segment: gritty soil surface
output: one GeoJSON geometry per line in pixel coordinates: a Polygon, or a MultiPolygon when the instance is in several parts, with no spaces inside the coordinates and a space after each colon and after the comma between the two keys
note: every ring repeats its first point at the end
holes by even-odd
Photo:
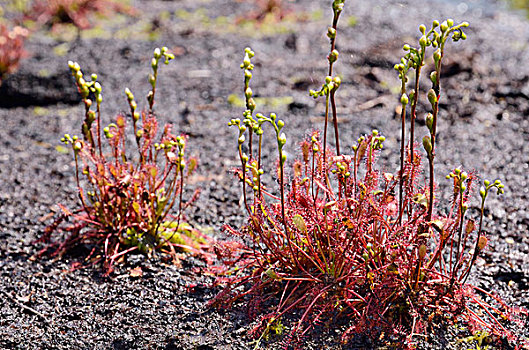
{"type": "MultiPolygon", "coordinates": [[[[60,259],[32,258],[41,246],[33,243],[58,213],[57,202],[74,209],[77,205],[73,158],[57,149],[63,133],[79,133],[83,110],[65,61],[77,60],[86,73],[97,72],[103,85],[103,113],[108,123],[115,114],[128,110],[123,90],[128,86],[138,98],[149,91],[147,77],[152,48],[165,45],[178,55],[175,60],[161,69],[156,106],[160,121],[174,123],[175,129],[190,135],[188,151],[200,159],[199,173],[192,178],[186,192],[188,199],[195,188],[203,189],[200,198],[186,214],[190,223],[222,238],[220,227],[227,223],[239,228],[245,220],[240,203],[240,187],[229,171],[237,165],[235,131],[226,126],[229,119],[241,116],[243,109],[227,102],[231,93],[242,97],[242,71],[238,68],[246,45],[256,51],[253,91],[268,102],[257,107],[262,112],[276,112],[286,121],[287,147],[291,159],[297,155],[299,142],[313,129],[322,129],[324,105],[308,96],[308,89],[319,87],[325,74],[328,43],[324,34],[330,18],[330,1],[293,0],[287,4],[297,18],[275,26],[237,27],[232,23],[252,9],[252,3],[227,0],[193,1],[159,1],[137,0],[132,3],[137,10],[136,17],[119,16],[98,22],[101,30],[83,33],[80,38],[65,38],[61,33],[42,30],[33,35],[27,45],[28,56],[0,89],[0,348],[33,349],[252,349],[246,333],[251,326],[243,308],[227,311],[209,310],[205,303],[218,292],[204,272],[205,263],[190,256],[179,266],[133,254],[107,279],[96,266],[72,271],[72,264],[82,259],[88,248],[83,246],[60,259]],[[140,266],[144,276],[132,277],[130,270],[140,266]]],[[[339,63],[335,66],[343,81],[338,96],[342,144],[349,147],[360,134],[378,129],[388,137],[380,164],[386,171],[395,171],[398,162],[399,126],[395,113],[399,83],[392,67],[402,54],[402,43],[416,41],[418,24],[451,17],[471,22],[466,43],[448,44],[439,127],[437,165],[440,190],[448,188],[443,176],[456,166],[475,171],[486,179],[501,178],[507,188],[504,197],[489,199],[485,220],[490,244],[474,273],[472,283],[498,294],[510,305],[529,308],[529,46],[529,22],[495,4],[464,6],[460,4],[421,0],[377,1],[348,1],[338,34],[339,63]]],[[[343,347],[333,330],[313,335],[306,349],[374,348],[378,345],[359,339],[343,347]]],[[[428,336],[420,348],[469,348],[476,345],[456,341],[463,336],[451,329],[428,336]]],[[[264,153],[269,165],[275,160],[271,143],[264,153]]],[[[272,340],[265,348],[281,348],[281,340],[272,340]]],[[[514,328],[521,338],[528,338],[528,330],[514,328]]],[[[422,104],[419,123],[423,125],[426,103],[422,104]]],[[[440,206],[446,206],[446,198],[440,198],[440,206]]],[[[477,199],[471,209],[477,213],[477,199]]]]}

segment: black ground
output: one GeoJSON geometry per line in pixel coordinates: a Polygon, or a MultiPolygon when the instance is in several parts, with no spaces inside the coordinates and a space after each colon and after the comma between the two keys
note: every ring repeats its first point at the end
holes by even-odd
{"type": "MultiPolygon", "coordinates": [[[[105,119],[127,109],[123,88],[130,87],[138,99],[148,91],[147,77],[152,49],[163,44],[179,54],[174,62],[161,68],[156,108],[161,120],[190,135],[188,151],[200,158],[199,174],[192,179],[189,189],[202,187],[202,195],[188,213],[189,222],[218,236],[222,224],[240,225],[244,218],[239,202],[239,187],[228,171],[236,165],[236,132],[227,128],[228,119],[241,116],[242,108],[228,104],[227,97],[233,93],[242,96],[242,72],[238,67],[247,45],[256,51],[253,91],[259,96],[282,101],[278,106],[259,105],[260,112],[277,112],[286,122],[288,152],[294,157],[299,141],[314,128],[322,128],[323,106],[308,96],[308,89],[320,87],[325,71],[328,44],[324,35],[330,16],[330,1],[292,1],[288,4],[300,20],[259,28],[267,35],[248,27],[237,29],[232,23],[250,9],[252,4],[226,0],[196,1],[134,1],[138,18],[117,17],[97,24],[105,29],[85,32],[78,41],[59,33],[37,32],[28,42],[29,57],[23,61],[18,72],[9,77],[0,89],[0,301],[0,348],[39,349],[165,348],[170,349],[251,349],[245,333],[249,326],[242,309],[231,313],[206,310],[205,303],[216,291],[201,285],[212,281],[196,273],[202,262],[189,258],[181,268],[135,254],[109,278],[103,278],[96,267],[69,272],[72,263],[79,260],[83,249],[59,260],[31,260],[39,247],[32,244],[57,210],[57,202],[73,208],[77,205],[72,156],[56,150],[63,133],[78,133],[83,112],[65,61],[77,60],[86,73],[97,72],[103,85],[105,119]],[[128,272],[135,266],[142,266],[143,278],[132,278],[128,272]],[[227,15],[227,21],[213,19],[227,15]]],[[[470,3],[470,7],[450,3],[413,1],[348,1],[338,36],[339,61],[336,67],[344,83],[338,94],[342,145],[349,147],[359,134],[378,128],[387,138],[382,164],[393,172],[398,161],[398,120],[394,117],[399,83],[392,68],[402,53],[402,43],[415,41],[418,24],[449,17],[471,22],[466,43],[449,44],[439,128],[438,180],[460,164],[488,179],[501,178],[507,188],[505,196],[488,200],[487,224],[490,246],[474,274],[473,283],[500,294],[509,304],[528,308],[529,270],[529,172],[529,22],[493,4],[470,3]],[[356,17],[356,24],[350,27],[348,15],[356,17]]],[[[457,336],[448,334],[447,338],[433,336],[421,347],[440,348],[466,348],[472,345],[457,342],[457,336]]],[[[340,349],[331,333],[307,343],[307,348],[340,349]]],[[[367,344],[355,343],[349,348],[370,348],[367,344]]],[[[518,329],[519,336],[527,338],[527,329],[518,329]]],[[[268,348],[281,346],[277,341],[268,348]]]]}

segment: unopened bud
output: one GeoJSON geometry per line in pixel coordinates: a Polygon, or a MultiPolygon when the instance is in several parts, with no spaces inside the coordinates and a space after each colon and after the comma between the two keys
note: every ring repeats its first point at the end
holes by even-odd
{"type": "Polygon", "coordinates": [[[437,77],[437,73],[436,71],[432,71],[430,75],[430,79],[434,85],[437,85],[438,84],[437,77]]]}
{"type": "Polygon", "coordinates": [[[401,99],[400,100],[401,104],[406,105],[407,105],[409,101],[408,97],[405,93],[401,95],[401,99]]]}
{"type": "Polygon", "coordinates": [[[420,47],[424,47],[426,46],[428,41],[425,35],[424,35],[420,38],[419,43],[422,46],[420,47]]]}
{"type": "Polygon", "coordinates": [[[432,151],[432,147],[431,140],[429,136],[424,136],[422,142],[423,140],[423,146],[428,155],[429,156],[430,156],[432,151]]]}
{"type": "Polygon", "coordinates": [[[434,90],[432,89],[431,88],[428,92],[428,99],[433,108],[434,107],[438,100],[437,101],[437,96],[434,90]]]}
{"type": "Polygon", "coordinates": [[[336,36],[336,29],[332,28],[334,27],[329,27],[328,30],[327,35],[330,39],[334,39],[336,36]]]}
{"type": "Polygon", "coordinates": [[[428,113],[428,115],[426,117],[426,125],[431,133],[433,130],[433,115],[432,113],[428,113]]]}

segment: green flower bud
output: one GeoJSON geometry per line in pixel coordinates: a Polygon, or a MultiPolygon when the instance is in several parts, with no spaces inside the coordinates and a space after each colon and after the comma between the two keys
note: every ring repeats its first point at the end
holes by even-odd
{"type": "Polygon", "coordinates": [[[410,46],[407,44],[406,43],[403,47],[404,52],[405,51],[409,51],[410,50],[410,46]]]}
{"type": "Polygon", "coordinates": [[[419,40],[419,42],[420,46],[424,48],[425,47],[427,46],[428,40],[424,34],[419,40]]]}
{"type": "Polygon", "coordinates": [[[432,89],[430,89],[427,94],[428,98],[429,101],[432,106],[432,108],[434,107],[438,100],[437,101],[437,96],[434,90],[432,89]]]}
{"type": "Polygon", "coordinates": [[[442,32],[446,32],[447,29],[448,31],[448,27],[449,27],[447,23],[447,21],[445,21],[441,23],[441,30],[442,32]]]}
{"type": "Polygon", "coordinates": [[[159,48],[155,48],[153,53],[153,57],[156,59],[159,59],[161,56],[161,50],[159,48]]]}
{"type": "Polygon", "coordinates": [[[481,186],[480,189],[480,191],[479,192],[481,197],[484,198],[486,195],[486,191],[485,187],[481,186]]]}
{"type": "Polygon", "coordinates": [[[434,53],[433,57],[436,63],[440,61],[442,57],[442,54],[440,48],[438,48],[434,53]]]}
{"type": "Polygon", "coordinates": [[[330,63],[332,63],[336,62],[338,58],[339,54],[339,52],[335,49],[329,54],[328,59],[330,63]]]}
{"type": "Polygon", "coordinates": [[[454,23],[453,19],[447,19],[447,21],[446,21],[449,27],[451,27],[455,24],[454,23]]]}
{"type": "Polygon", "coordinates": [[[134,97],[130,89],[128,88],[126,88],[125,91],[125,93],[129,101],[135,100],[134,99],[134,97]]]}
{"type": "Polygon", "coordinates": [[[415,96],[415,90],[411,90],[409,95],[409,99],[413,101],[415,96]]]}
{"type": "Polygon", "coordinates": [[[336,29],[332,28],[334,27],[329,27],[328,30],[327,35],[330,39],[334,39],[336,36],[336,29]]]}
{"type": "Polygon", "coordinates": [[[401,95],[401,97],[400,101],[402,105],[407,105],[409,102],[408,96],[405,93],[401,95]]]}
{"type": "Polygon", "coordinates": [[[439,22],[438,20],[434,20],[432,24],[432,27],[435,28],[439,26],[439,22]]]}
{"type": "Polygon", "coordinates": [[[248,100],[249,99],[251,98],[253,93],[251,88],[249,86],[245,91],[245,96],[248,100]]]}
{"type": "Polygon", "coordinates": [[[436,71],[432,71],[430,75],[430,79],[435,86],[437,83],[437,73],[436,71]]]}
{"type": "Polygon", "coordinates": [[[158,60],[154,58],[151,61],[151,66],[153,70],[157,70],[158,66],[158,60]]]}
{"type": "Polygon", "coordinates": [[[149,82],[154,89],[156,82],[156,80],[154,76],[155,75],[149,74],[148,79],[149,82]]]}
{"type": "Polygon", "coordinates": [[[432,147],[431,140],[429,136],[424,136],[422,142],[423,142],[423,146],[428,155],[429,156],[430,156],[432,151],[432,147]]]}
{"type": "Polygon", "coordinates": [[[433,115],[432,113],[428,113],[426,117],[426,125],[430,132],[434,131],[433,130],[433,115]]]}
{"type": "Polygon", "coordinates": [[[277,139],[280,146],[281,146],[285,145],[287,140],[286,137],[285,133],[281,133],[281,134],[277,139]]]}
{"type": "Polygon", "coordinates": [[[249,100],[247,102],[247,106],[251,111],[255,110],[256,106],[255,100],[253,98],[249,98],[249,100]]]}
{"type": "Polygon", "coordinates": [[[422,23],[419,27],[419,31],[424,35],[426,31],[426,26],[423,24],[422,23]]]}

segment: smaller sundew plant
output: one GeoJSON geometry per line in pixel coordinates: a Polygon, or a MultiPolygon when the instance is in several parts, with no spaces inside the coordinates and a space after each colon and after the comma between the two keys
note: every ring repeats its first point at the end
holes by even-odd
{"type": "Polygon", "coordinates": [[[281,20],[286,15],[288,11],[286,8],[285,1],[283,0],[258,0],[254,2],[258,9],[245,16],[244,20],[254,20],[260,22],[264,21],[271,18],[277,21],[281,20]]]}
{"type": "Polygon", "coordinates": [[[468,214],[471,191],[477,179],[474,173],[455,168],[447,177],[452,183],[452,194],[446,215],[435,209],[434,163],[436,148],[436,132],[441,94],[440,77],[446,42],[464,40],[466,21],[456,26],[451,18],[441,23],[434,21],[429,31],[423,24],[419,28],[421,35],[417,47],[404,45],[405,55],[395,67],[402,83],[400,102],[402,106],[401,161],[399,170],[393,173],[380,171],[376,161],[386,138],[378,131],[362,136],[352,145],[352,151],[341,153],[340,147],[335,98],[342,81],[332,73],[339,54],[336,48],[337,25],[345,0],[334,0],[333,5],[333,22],[326,32],[330,41],[329,72],[320,90],[310,90],[311,97],[325,99],[325,122],[323,134],[315,130],[301,145],[301,159],[293,161],[290,178],[286,177],[287,158],[283,148],[288,141],[284,132],[285,122],[274,114],[267,116],[257,113],[251,83],[254,51],[247,47],[241,67],[244,71],[244,90],[246,109],[242,119],[232,119],[228,124],[238,129],[238,154],[242,166],[235,172],[242,185],[243,199],[249,222],[240,230],[225,226],[227,232],[251,242],[237,254],[233,245],[221,246],[216,252],[228,267],[218,281],[228,285],[210,304],[227,307],[240,300],[248,305],[248,315],[258,323],[250,332],[258,337],[256,347],[273,332],[288,332],[285,342],[300,341],[315,326],[343,325],[342,341],[347,342],[353,334],[367,334],[377,340],[382,333],[410,348],[414,348],[418,337],[425,336],[428,328],[439,321],[461,322],[474,331],[482,331],[512,340],[516,337],[502,323],[517,313],[493,294],[466,282],[478,257],[487,245],[483,224],[485,200],[492,191],[502,195],[504,187],[500,180],[486,181],[480,189],[481,202],[478,225],[468,214]],[[414,146],[415,120],[420,92],[419,81],[429,48],[433,48],[434,71],[429,75],[433,86],[426,94],[432,108],[426,122],[429,135],[422,139],[428,163],[427,177],[422,171],[422,155],[414,146]],[[269,125],[273,128],[278,154],[277,176],[280,194],[274,195],[261,180],[265,171],[262,162],[263,128],[269,125]],[[327,147],[327,126],[332,115],[336,152],[327,147]],[[411,103],[410,137],[406,145],[406,113],[411,103]],[[408,91],[408,80],[414,70],[413,88],[408,91]]]}
{"type": "Polygon", "coordinates": [[[113,0],[36,0],[33,4],[26,15],[27,19],[35,20],[38,24],[54,26],[58,24],[71,23],[81,30],[91,28],[90,16],[97,14],[108,15],[115,12],[131,12],[130,7],[113,0]]]}
{"type": "Polygon", "coordinates": [[[26,54],[24,47],[24,40],[29,36],[29,31],[23,27],[17,26],[10,30],[7,26],[0,24],[0,85],[2,84],[2,80],[9,74],[16,70],[19,64],[19,62],[26,54]]]}
{"type": "Polygon", "coordinates": [[[206,249],[210,241],[208,237],[185,222],[183,194],[185,180],[196,168],[197,160],[186,156],[187,136],[173,134],[171,125],[166,125],[160,133],[157,119],[153,111],[159,66],[163,61],[166,65],[174,56],[165,48],[155,50],[151,61],[152,73],[148,75],[151,88],[147,96],[149,109],[139,112],[133,93],[127,88],[125,93],[130,109],[130,115],[118,115],[114,122],[103,127],[101,118],[102,86],[98,81],[96,73],[91,75],[90,80],[86,79],[78,63],[69,61],[69,67],[74,77],[85,107],[84,121],[81,128],[82,136],[66,134],[61,141],[72,147],[75,163],[75,172],[81,208],[73,213],[61,206],[64,215],[47,228],[42,240],[49,241],[53,231],[62,231],[69,234],[64,241],[53,243],[53,254],[62,254],[74,245],[81,244],[94,245],[86,260],[94,262],[102,261],[107,272],[111,272],[113,264],[127,253],[136,250],[150,254],[159,249],[168,252],[177,260],[176,250],[189,251],[209,259],[206,249]],[[128,150],[127,129],[133,131],[135,141],[134,150],[128,150]],[[74,223],[70,225],[62,225],[63,219],[73,217],[74,223]],[[127,119],[132,119],[132,128],[127,128],[127,119]]]}

